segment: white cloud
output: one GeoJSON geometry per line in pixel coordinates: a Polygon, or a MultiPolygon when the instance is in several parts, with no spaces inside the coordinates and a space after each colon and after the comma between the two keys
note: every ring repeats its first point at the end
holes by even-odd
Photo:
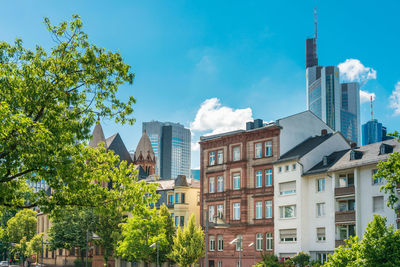
{"type": "Polygon", "coordinates": [[[374,101],[376,96],[375,93],[371,93],[363,90],[360,90],[360,101],[361,105],[363,103],[370,102],[371,98],[372,95],[372,100],[374,101]]]}
{"type": "Polygon", "coordinates": [[[193,143],[191,143],[191,151],[196,152],[196,151],[200,151],[200,144],[197,142],[193,143]]]}
{"type": "Polygon", "coordinates": [[[214,134],[236,130],[245,128],[245,123],[253,120],[252,116],[252,112],[251,108],[239,109],[235,109],[226,106],[222,106],[218,98],[211,98],[204,101],[201,105],[197,113],[193,122],[191,122],[190,127],[192,131],[212,131],[208,134],[214,134]]]}
{"type": "Polygon", "coordinates": [[[398,82],[397,82],[395,86],[395,90],[392,93],[390,97],[390,107],[394,109],[394,115],[399,115],[400,113],[400,81],[398,82]]]}
{"type": "Polygon", "coordinates": [[[209,56],[206,55],[201,58],[201,59],[196,65],[197,68],[201,71],[211,74],[216,72],[216,67],[215,65],[209,56]]]}
{"type": "Polygon", "coordinates": [[[360,82],[364,83],[369,80],[372,79],[376,79],[377,75],[377,71],[369,67],[365,67],[358,59],[346,59],[346,61],[338,65],[339,71],[340,71],[341,79],[348,82],[360,82]]]}

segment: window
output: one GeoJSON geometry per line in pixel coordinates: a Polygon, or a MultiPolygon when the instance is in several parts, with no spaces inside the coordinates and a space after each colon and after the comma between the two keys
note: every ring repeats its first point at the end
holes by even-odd
{"type": "Polygon", "coordinates": [[[173,203],[173,195],[171,194],[169,195],[168,196],[168,205],[172,205],[173,203]]]}
{"type": "Polygon", "coordinates": [[[326,240],[326,236],[325,229],[323,226],[323,228],[319,228],[315,229],[317,230],[317,241],[324,241],[326,240]]]}
{"type": "Polygon", "coordinates": [[[63,249],[59,249],[59,256],[62,256],[63,252],[63,249]]]}
{"type": "Polygon", "coordinates": [[[223,208],[224,210],[223,206],[224,207],[221,203],[220,205],[217,205],[217,214],[218,218],[224,219],[223,218],[223,208]]]}
{"type": "Polygon", "coordinates": [[[240,220],[240,203],[234,203],[233,206],[233,220],[240,220]]]}
{"type": "Polygon", "coordinates": [[[222,261],[218,261],[218,267],[222,267],[222,261]]]}
{"type": "Polygon", "coordinates": [[[236,251],[241,251],[242,249],[242,235],[237,235],[236,238],[237,239],[236,246],[236,251]]]}
{"type": "Polygon", "coordinates": [[[383,196],[376,196],[378,197],[373,197],[373,212],[383,212],[384,208],[384,200],[383,196]]]}
{"type": "Polygon", "coordinates": [[[283,242],[293,242],[297,241],[297,229],[282,229],[284,230],[279,230],[280,237],[280,241],[283,242]]]}
{"type": "Polygon", "coordinates": [[[316,204],[317,208],[317,217],[320,217],[325,216],[325,203],[318,203],[316,204]]]}
{"type": "Polygon", "coordinates": [[[374,175],[376,174],[378,170],[377,169],[373,169],[375,170],[372,170],[372,183],[373,185],[382,184],[383,182],[383,177],[378,177],[374,179],[374,175]]]}
{"type": "Polygon", "coordinates": [[[181,193],[181,203],[185,203],[185,193],[181,193]]]}
{"type": "Polygon", "coordinates": [[[217,179],[217,192],[223,192],[223,176],[218,176],[217,179]]]}
{"type": "Polygon", "coordinates": [[[180,226],[184,226],[184,216],[180,216],[180,226]]]}
{"type": "Polygon", "coordinates": [[[267,157],[272,156],[272,141],[267,141],[265,144],[265,156],[267,157]]]}
{"type": "Polygon", "coordinates": [[[264,212],[266,212],[265,215],[266,218],[272,218],[272,200],[269,200],[265,202],[266,211],[264,212]]]}
{"type": "Polygon", "coordinates": [[[285,171],[289,171],[289,165],[286,165],[285,167],[285,171]]]}
{"type": "Polygon", "coordinates": [[[215,191],[215,181],[214,177],[210,177],[209,180],[209,193],[214,193],[215,191]]]}
{"type": "Polygon", "coordinates": [[[296,170],[296,164],[293,164],[292,166],[292,170],[296,170]]]}
{"type": "Polygon", "coordinates": [[[317,179],[317,192],[321,192],[325,191],[325,178],[320,178],[322,179],[317,179]]]}
{"type": "Polygon", "coordinates": [[[271,233],[266,233],[266,250],[273,250],[273,234],[271,233]]]}
{"type": "Polygon", "coordinates": [[[315,253],[317,254],[317,259],[320,263],[324,264],[323,263],[327,262],[328,257],[328,253],[324,252],[326,253],[322,252],[321,253],[319,252],[315,253]]]}
{"type": "Polygon", "coordinates": [[[347,200],[343,201],[339,201],[339,211],[350,211],[355,209],[355,200],[347,200]]]}
{"type": "Polygon", "coordinates": [[[279,186],[280,190],[280,194],[281,196],[286,195],[295,194],[296,192],[296,181],[294,181],[290,182],[280,183],[279,186]]]}
{"type": "Polygon", "coordinates": [[[210,235],[209,238],[209,251],[214,251],[215,249],[215,237],[212,235],[210,235]]]}
{"type": "Polygon", "coordinates": [[[337,231],[339,235],[339,240],[343,240],[347,239],[351,236],[355,236],[355,225],[339,225],[337,229],[337,231]]]}
{"type": "Polygon", "coordinates": [[[262,171],[257,171],[256,174],[256,188],[258,188],[262,187],[262,171]]]}
{"type": "Polygon", "coordinates": [[[338,187],[345,187],[354,186],[354,174],[352,173],[348,173],[350,174],[340,174],[339,177],[338,183],[338,187]]]}
{"type": "Polygon", "coordinates": [[[278,170],[280,172],[282,172],[282,167],[279,167],[278,170]]]}
{"type": "Polygon", "coordinates": [[[261,233],[257,233],[256,236],[256,250],[258,251],[262,251],[263,249],[263,234],[261,233]]]}
{"type": "Polygon", "coordinates": [[[175,224],[177,228],[179,225],[179,216],[176,216],[175,219],[175,224]]]}
{"type": "Polygon", "coordinates": [[[240,189],[240,174],[238,173],[234,174],[233,175],[233,189],[235,190],[240,189]]]}
{"type": "Polygon", "coordinates": [[[258,203],[257,201],[255,207],[256,211],[256,219],[262,219],[262,202],[260,201],[258,203]]]}
{"type": "Polygon", "coordinates": [[[280,209],[280,218],[295,218],[296,216],[296,205],[290,205],[288,206],[281,206],[280,209]]]}
{"type": "Polygon", "coordinates": [[[210,166],[215,165],[215,152],[210,152],[209,155],[209,164],[210,166]]]}
{"type": "Polygon", "coordinates": [[[223,251],[223,237],[222,235],[218,235],[217,240],[218,238],[218,248],[217,246],[218,251],[223,251]]]}
{"type": "Polygon", "coordinates": [[[261,158],[262,156],[262,143],[256,143],[255,146],[255,158],[261,158]]]}
{"type": "Polygon", "coordinates": [[[217,155],[217,164],[222,164],[223,162],[223,150],[218,150],[217,155]]]}
{"type": "Polygon", "coordinates": [[[214,222],[214,218],[215,210],[214,206],[209,206],[209,222],[214,222]]]}
{"type": "Polygon", "coordinates": [[[272,186],[272,169],[267,169],[266,171],[265,169],[265,174],[266,186],[272,186]]]}
{"type": "Polygon", "coordinates": [[[233,147],[233,161],[239,161],[240,159],[240,146],[237,146],[233,147]]]}
{"type": "Polygon", "coordinates": [[[176,193],[175,196],[175,203],[179,203],[179,193],[176,193]]]}

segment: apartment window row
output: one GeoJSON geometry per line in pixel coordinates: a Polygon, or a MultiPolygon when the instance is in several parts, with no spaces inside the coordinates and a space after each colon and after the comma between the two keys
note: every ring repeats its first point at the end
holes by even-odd
{"type": "Polygon", "coordinates": [[[268,157],[272,156],[272,141],[268,141],[264,142],[261,142],[255,143],[254,148],[254,158],[258,159],[259,158],[268,157]]]}
{"type": "Polygon", "coordinates": [[[219,192],[223,192],[224,188],[223,183],[224,181],[223,176],[217,176],[215,182],[215,177],[209,177],[209,193],[215,193],[216,191],[219,192]],[[215,187],[215,183],[216,181],[217,185],[215,187]]]}
{"type": "MultiPolygon", "coordinates": [[[[267,251],[273,250],[273,233],[266,233],[265,236],[265,250],[269,250],[267,251]]],[[[256,236],[256,241],[255,243],[257,252],[258,251],[263,251],[263,243],[264,245],[263,234],[261,233],[257,233],[256,236]]]]}
{"type": "Polygon", "coordinates": [[[281,206],[279,207],[280,211],[280,218],[283,219],[296,218],[296,205],[289,205],[285,206],[281,206]]]}
{"type": "Polygon", "coordinates": [[[297,168],[297,164],[295,163],[291,165],[280,166],[278,167],[278,171],[279,173],[283,172],[283,170],[286,172],[291,171],[289,170],[295,171],[297,168]]]}
{"type": "Polygon", "coordinates": [[[289,242],[296,242],[297,240],[297,229],[282,229],[280,230],[279,231],[279,238],[280,242],[284,243],[289,242]]]}
{"type": "MultiPolygon", "coordinates": [[[[263,201],[256,201],[255,204],[255,219],[262,219],[263,217],[263,201]]],[[[265,218],[272,218],[273,214],[273,211],[272,200],[268,200],[264,202],[265,204],[265,215],[264,213],[265,218]]]]}
{"type": "Polygon", "coordinates": [[[176,227],[180,226],[184,226],[184,216],[175,216],[175,225],[176,227]]]}
{"type": "Polygon", "coordinates": [[[214,235],[210,235],[209,238],[209,251],[215,251],[217,248],[217,251],[223,251],[223,235],[217,235],[217,240],[215,240],[215,236],[214,235]]]}
{"type": "Polygon", "coordinates": [[[213,151],[209,152],[209,166],[212,166],[218,164],[223,164],[223,158],[224,158],[223,154],[223,150],[216,150],[218,151],[213,151]]]}
{"type": "Polygon", "coordinates": [[[269,186],[273,186],[273,179],[272,170],[270,167],[269,169],[261,170],[257,170],[255,173],[255,187],[257,188],[261,188],[263,185],[263,181],[265,181],[265,186],[267,187],[269,186]]]}
{"type": "MultiPolygon", "coordinates": [[[[175,203],[180,204],[184,204],[185,202],[185,193],[175,193],[175,203]]],[[[173,204],[172,202],[171,204],[173,204]]]]}

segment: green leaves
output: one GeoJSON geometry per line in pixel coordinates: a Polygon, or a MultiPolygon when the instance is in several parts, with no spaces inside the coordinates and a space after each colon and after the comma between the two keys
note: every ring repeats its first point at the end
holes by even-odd
{"type": "Polygon", "coordinates": [[[394,152],[388,156],[387,161],[382,161],[378,163],[379,170],[375,174],[373,178],[377,179],[381,177],[385,178],[386,183],[379,189],[389,195],[387,205],[394,209],[395,209],[399,199],[397,193],[397,188],[400,184],[400,152],[394,152]]]}
{"type": "Polygon", "coordinates": [[[97,116],[123,123],[132,123],[136,120],[131,116],[135,99],[131,96],[124,101],[118,98],[118,87],[124,83],[133,84],[134,75],[130,70],[130,66],[124,63],[120,53],[108,51],[91,43],[83,29],[82,20],[75,14],[70,22],[62,22],[58,25],[52,25],[48,17],[44,20],[55,46],[47,51],[38,44],[34,50],[24,48],[22,40],[18,39],[12,44],[0,41],[0,125],[0,200],[0,205],[11,207],[32,207],[38,205],[46,212],[61,206],[93,206],[117,200],[113,197],[125,198],[129,195],[120,196],[106,193],[96,181],[105,181],[116,178],[119,185],[133,190],[134,186],[124,184],[133,181],[135,172],[127,167],[122,173],[114,166],[118,158],[110,154],[102,156],[100,152],[85,147],[90,135],[91,128],[95,122],[97,116]],[[26,185],[27,181],[37,182],[44,180],[52,189],[54,194],[52,198],[43,192],[31,192],[26,185]],[[129,181],[121,176],[129,176],[129,181]]]}

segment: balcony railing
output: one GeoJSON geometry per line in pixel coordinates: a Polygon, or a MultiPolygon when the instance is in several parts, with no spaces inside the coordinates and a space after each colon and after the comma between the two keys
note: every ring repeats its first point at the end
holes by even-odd
{"type": "Polygon", "coordinates": [[[341,187],[335,188],[335,196],[337,196],[350,195],[355,193],[355,189],[354,184],[353,186],[343,187],[341,187]]]}
{"type": "Polygon", "coordinates": [[[351,211],[339,211],[335,213],[335,221],[336,223],[349,222],[354,222],[355,220],[355,211],[353,210],[349,210],[351,211]]]}

